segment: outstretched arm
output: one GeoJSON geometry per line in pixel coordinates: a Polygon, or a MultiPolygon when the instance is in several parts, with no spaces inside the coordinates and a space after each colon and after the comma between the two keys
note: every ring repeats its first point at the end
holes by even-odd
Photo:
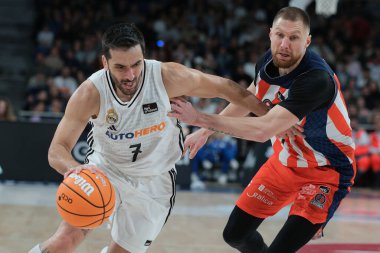
{"type": "Polygon", "coordinates": [[[224,99],[237,106],[230,115],[238,112],[239,116],[244,116],[251,112],[255,113],[257,115],[263,115],[269,110],[255,95],[232,80],[213,75],[207,74],[197,70],[189,68],[177,63],[163,63],[161,68],[163,81],[170,98],[185,96],[193,96],[205,98],[213,98],[218,97],[224,99]]]}
{"type": "MultiPolygon", "coordinates": [[[[258,115],[264,115],[269,109],[259,100],[254,96],[254,83],[247,89],[242,88],[239,84],[231,80],[213,75],[206,74],[194,69],[189,68],[177,63],[162,63],[162,75],[165,86],[170,98],[184,96],[193,96],[209,98],[216,97],[222,98],[230,102],[232,102],[219,114],[223,115],[234,116],[246,116],[250,111],[258,115]]],[[[190,158],[193,158],[197,152],[206,142],[208,138],[214,131],[206,129],[202,129],[187,136],[185,142],[184,152],[186,152],[189,147],[190,149],[190,158]]]]}
{"type": "Polygon", "coordinates": [[[204,113],[196,111],[191,104],[183,99],[176,98],[178,99],[173,99],[172,112],[168,113],[169,116],[178,118],[180,120],[188,124],[206,128],[215,131],[221,132],[240,138],[260,142],[264,142],[277,134],[282,132],[298,122],[299,120],[296,116],[282,106],[276,106],[263,116],[257,117],[234,117],[204,113]]]}

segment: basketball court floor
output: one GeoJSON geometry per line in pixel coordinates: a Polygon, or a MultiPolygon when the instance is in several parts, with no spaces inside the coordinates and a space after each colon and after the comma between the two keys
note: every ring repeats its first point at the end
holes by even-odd
{"type": "MultiPolygon", "coordinates": [[[[211,190],[199,192],[181,191],[177,192],[176,204],[171,217],[159,236],[153,243],[147,253],[221,253],[236,252],[224,243],[222,237],[222,231],[240,191],[238,187],[231,190],[211,190]]],[[[60,221],[59,216],[55,208],[55,192],[57,188],[57,184],[45,185],[38,184],[10,183],[0,183],[0,253],[25,253],[37,243],[45,239],[54,232],[60,221]]],[[[380,252],[380,192],[358,189],[353,189],[352,193],[341,205],[336,214],[325,230],[325,237],[319,240],[310,242],[300,253],[367,253],[380,252]]],[[[106,224],[91,233],[83,244],[77,249],[76,253],[98,253],[107,243],[109,239],[109,228],[106,224]]],[[[272,241],[275,235],[286,219],[289,208],[284,208],[280,213],[264,222],[259,229],[268,244],[272,241]]]]}

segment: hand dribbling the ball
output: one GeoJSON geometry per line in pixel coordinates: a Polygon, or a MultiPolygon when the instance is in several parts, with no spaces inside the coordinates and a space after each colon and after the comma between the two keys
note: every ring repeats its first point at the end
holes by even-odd
{"type": "Polygon", "coordinates": [[[71,174],[73,173],[76,174],[80,173],[82,170],[86,169],[90,171],[91,173],[95,174],[99,173],[105,176],[107,175],[101,169],[94,165],[86,164],[82,164],[80,165],[79,165],[69,169],[64,175],[64,178],[66,178],[71,174]]]}

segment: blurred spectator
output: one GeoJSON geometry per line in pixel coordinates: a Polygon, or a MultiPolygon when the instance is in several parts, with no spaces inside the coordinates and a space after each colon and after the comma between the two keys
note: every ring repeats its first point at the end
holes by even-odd
{"type": "Polygon", "coordinates": [[[370,163],[375,175],[375,187],[379,189],[380,189],[380,110],[378,109],[374,114],[374,121],[373,119],[374,127],[374,132],[370,133],[370,138],[371,142],[370,149],[370,163]]]}
{"type": "Polygon", "coordinates": [[[74,92],[76,89],[78,85],[77,81],[76,80],[72,75],[71,77],[71,72],[70,68],[65,66],[62,70],[60,75],[56,76],[54,79],[54,83],[57,88],[58,88],[65,98],[69,98],[74,92]]]}
{"type": "Polygon", "coordinates": [[[16,116],[14,112],[13,107],[10,101],[7,97],[0,97],[0,121],[16,121],[16,116]]]}
{"type": "Polygon", "coordinates": [[[59,48],[55,46],[55,47],[52,48],[49,55],[45,58],[45,66],[47,66],[49,70],[50,73],[53,74],[58,72],[63,68],[64,64],[64,63],[60,56],[59,48]]]}
{"type": "MultiPolygon", "coordinates": [[[[231,136],[227,136],[221,133],[214,133],[209,139],[207,143],[200,149],[192,161],[191,166],[192,166],[193,180],[200,177],[200,166],[205,170],[218,169],[218,171],[214,171],[215,175],[217,175],[217,182],[223,185],[227,183],[229,175],[230,169],[231,167],[235,172],[239,168],[239,164],[236,159],[237,155],[237,141],[233,138],[231,136]]],[[[234,180],[236,180],[232,172],[231,174],[234,180]]]]}
{"type": "Polygon", "coordinates": [[[368,134],[366,130],[360,127],[359,123],[356,117],[352,117],[351,120],[351,125],[353,132],[352,132],[354,143],[355,141],[355,156],[357,164],[357,174],[355,180],[355,184],[359,184],[360,180],[363,175],[363,174],[367,173],[370,168],[370,155],[369,151],[370,147],[370,139],[368,134]]]}

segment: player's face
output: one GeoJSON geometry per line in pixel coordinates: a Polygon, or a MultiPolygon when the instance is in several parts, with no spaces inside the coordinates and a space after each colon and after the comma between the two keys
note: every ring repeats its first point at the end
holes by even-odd
{"type": "Polygon", "coordinates": [[[110,59],[106,60],[105,56],[102,57],[104,67],[110,71],[111,77],[116,86],[117,92],[121,99],[126,98],[124,99],[130,100],[137,91],[142,80],[142,73],[144,65],[144,61],[142,50],[140,45],[138,45],[128,49],[110,49],[110,59]]]}
{"type": "Polygon", "coordinates": [[[291,68],[295,68],[301,60],[305,53],[306,49],[309,45],[311,41],[311,37],[308,30],[301,21],[292,21],[286,20],[279,18],[273,25],[270,32],[271,48],[274,63],[277,67],[286,69],[291,68]]]}

